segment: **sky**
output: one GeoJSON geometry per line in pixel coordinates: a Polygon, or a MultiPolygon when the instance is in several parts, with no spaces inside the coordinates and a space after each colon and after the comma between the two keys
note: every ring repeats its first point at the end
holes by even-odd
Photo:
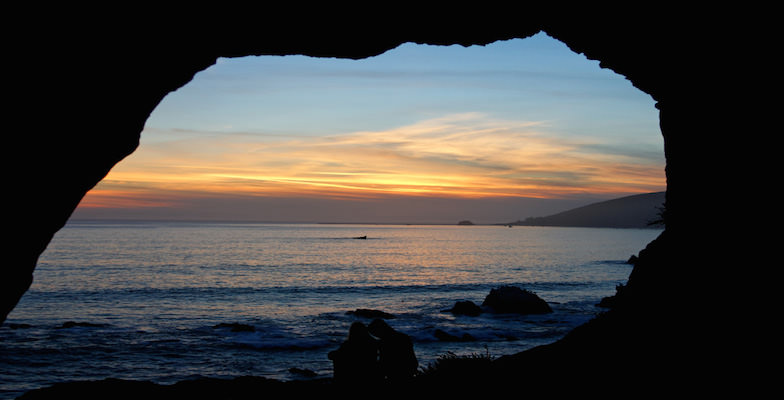
{"type": "Polygon", "coordinates": [[[408,43],[371,58],[359,60],[297,56],[267,56],[218,59],[213,66],[197,74],[189,84],[167,95],[149,117],[142,132],[139,149],[121,162],[82,200],[72,219],[144,219],[294,222],[452,223],[467,219],[479,223],[505,223],[529,217],[548,215],[597,201],[665,189],[663,141],[653,100],[623,77],[568,49],[565,45],[541,33],[530,38],[501,41],[484,46],[431,46],[408,43]]]}

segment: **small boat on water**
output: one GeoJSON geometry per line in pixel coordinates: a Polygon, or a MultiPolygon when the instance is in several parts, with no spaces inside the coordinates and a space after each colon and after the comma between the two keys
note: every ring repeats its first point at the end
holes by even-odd
{"type": "Polygon", "coordinates": [[[361,236],[360,237],[356,237],[353,239],[367,239],[367,236],[361,236]]]}

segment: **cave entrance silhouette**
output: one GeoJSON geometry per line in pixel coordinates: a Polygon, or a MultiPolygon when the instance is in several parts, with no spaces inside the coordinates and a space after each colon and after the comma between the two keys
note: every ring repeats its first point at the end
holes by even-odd
{"type": "MultiPolygon", "coordinates": [[[[482,137],[486,137],[491,135],[494,133],[492,132],[488,132],[490,133],[484,132],[486,133],[481,133],[482,137]]],[[[142,153],[145,149],[144,145],[142,145],[137,151],[137,153],[142,153]]],[[[132,158],[129,158],[129,159],[120,163],[116,168],[120,168],[126,161],[130,162],[132,158]]],[[[111,172],[105,180],[111,180],[112,176],[111,172]]],[[[85,200],[89,200],[90,197],[89,193],[85,198],[85,200]]],[[[458,220],[457,215],[451,218],[455,219],[453,220],[458,220]]],[[[100,189],[101,184],[100,183],[96,189],[100,189]]],[[[506,132],[501,132],[502,137],[505,133],[506,132]]],[[[639,245],[643,246],[646,244],[642,243],[639,245]]],[[[78,216],[78,209],[76,215],[74,216],[78,216]]],[[[453,146],[456,143],[452,142],[453,146]]],[[[144,136],[141,138],[144,139],[144,136]]],[[[452,222],[451,220],[448,222],[452,222]]]]}
{"type": "MultiPolygon", "coordinates": [[[[727,163],[726,154],[746,154],[745,141],[713,140],[723,133],[734,139],[750,119],[746,109],[735,109],[749,96],[728,97],[723,89],[740,87],[734,78],[760,58],[747,31],[726,31],[728,18],[664,18],[671,9],[651,10],[650,19],[595,10],[567,22],[557,13],[544,13],[521,19],[519,15],[492,15],[493,24],[480,31],[465,29],[483,16],[475,11],[457,18],[414,19],[405,24],[378,21],[360,26],[366,40],[357,40],[356,23],[347,31],[330,30],[340,18],[324,18],[325,25],[309,21],[307,28],[320,33],[303,38],[304,22],[272,28],[256,23],[244,25],[232,22],[230,29],[210,31],[208,35],[193,25],[170,32],[154,29],[138,31],[137,26],[120,23],[99,26],[105,36],[118,38],[113,47],[93,41],[95,22],[40,18],[30,25],[52,34],[46,37],[46,52],[21,41],[9,43],[19,62],[7,65],[18,78],[9,82],[8,93],[18,101],[10,103],[11,129],[29,133],[28,121],[37,121],[35,134],[19,136],[19,156],[35,161],[13,177],[12,186],[25,195],[10,198],[18,211],[12,215],[7,229],[17,233],[9,239],[8,265],[0,282],[3,320],[31,284],[36,261],[54,235],[63,226],[85,193],[104,177],[112,166],[136,149],[144,121],[163,97],[224,56],[303,54],[325,57],[367,58],[409,41],[434,44],[481,44],[512,37],[524,38],[543,31],[627,78],[656,101],[665,145],[667,187],[665,232],[646,251],[630,277],[625,309],[578,331],[560,343],[525,355],[513,362],[516,373],[529,372],[537,361],[558,360],[558,365],[594,366],[584,355],[611,359],[592,369],[594,377],[613,375],[677,389],[681,385],[702,391],[718,381],[728,385],[745,385],[749,374],[760,372],[759,363],[749,356],[744,341],[750,338],[744,324],[726,324],[726,310],[743,311],[753,304],[742,296],[750,293],[749,272],[731,269],[748,263],[741,238],[750,232],[743,223],[718,219],[710,207],[710,196],[732,176],[750,176],[757,172],[747,165],[727,163]],[[694,250],[695,238],[701,238],[717,251],[694,250]],[[93,125],[83,125],[84,109],[95,110],[93,125]],[[665,377],[655,373],[663,364],[668,366],[665,377]],[[726,288],[739,289],[727,297],[726,288]],[[678,275],[683,279],[675,282],[667,278],[678,275]],[[65,23],[79,30],[62,29],[65,23]],[[129,40],[127,32],[139,33],[129,40]],[[49,94],[44,102],[36,96],[49,94]],[[48,115],[41,119],[42,106],[48,115]]],[[[727,203],[747,204],[739,193],[729,193],[727,203]]],[[[558,370],[565,376],[576,376],[574,371],[558,370]]]]}

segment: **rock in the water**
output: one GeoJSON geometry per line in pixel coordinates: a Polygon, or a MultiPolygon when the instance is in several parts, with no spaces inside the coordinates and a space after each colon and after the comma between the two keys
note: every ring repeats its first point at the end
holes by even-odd
{"type": "Polygon", "coordinates": [[[293,367],[289,368],[289,372],[293,374],[305,377],[310,378],[316,377],[317,375],[313,370],[293,367]]]}
{"type": "Polygon", "coordinates": [[[67,321],[60,326],[59,329],[67,329],[77,327],[103,327],[107,325],[102,324],[98,324],[85,322],[81,322],[67,321]]]}
{"type": "Polygon", "coordinates": [[[606,308],[613,308],[617,302],[619,297],[622,293],[625,287],[622,283],[616,286],[616,294],[611,296],[605,297],[595,306],[606,308]]]}
{"type": "Polygon", "coordinates": [[[601,299],[599,303],[596,304],[597,307],[606,308],[613,308],[615,304],[616,300],[616,296],[609,296],[601,299]]]}
{"type": "Polygon", "coordinates": [[[503,286],[496,289],[492,289],[490,293],[485,299],[482,305],[490,308],[497,313],[539,314],[549,313],[553,311],[546,302],[532,292],[512,286],[503,286]]]}
{"type": "Polygon", "coordinates": [[[237,323],[221,323],[214,326],[213,329],[226,328],[230,328],[232,332],[254,332],[255,328],[249,325],[237,323]]]}
{"type": "Polygon", "coordinates": [[[450,312],[457,315],[477,316],[482,313],[482,309],[472,301],[467,300],[465,301],[460,301],[456,302],[454,306],[450,309],[444,312],[450,312]]]}
{"type": "Polygon", "coordinates": [[[450,342],[469,342],[477,340],[471,335],[466,333],[460,336],[453,335],[444,331],[440,329],[435,329],[434,335],[439,341],[450,342]]]}
{"type": "Polygon", "coordinates": [[[348,311],[347,314],[354,315],[361,317],[376,319],[374,318],[389,319],[393,319],[396,317],[393,315],[379,310],[367,309],[357,309],[353,311],[348,311]]]}

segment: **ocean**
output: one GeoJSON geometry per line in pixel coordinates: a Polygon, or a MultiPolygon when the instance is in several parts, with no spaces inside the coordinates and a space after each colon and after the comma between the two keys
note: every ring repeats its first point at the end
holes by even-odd
{"type": "Polygon", "coordinates": [[[111,378],[145,380],[166,384],[199,377],[227,378],[250,375],[285,380],[331,377],[333,365],[326,355],[345,339],[351,322],[371,320],[349,312],[359,309],[373,309],[392,314],[387,324],[411,337],[420,366],[425,367],[444,354],[502,356],[551,342],[605,310],[596,306],[601,298],[614,294],[616,285],[625,283],[633,267],[626,262],[662,232],[655,229],[632,229],[495,226],[290,224],[72,221],[59,231],[38,261],[34,283],[0,329],[0,398],[13,398],[29,390],[67,381],[111,378]],[[491,289],[510,284],[533,292],[550,304],[553,313],[537,315],[485,314],[476,317],[456,316],[444,311],[463,299],[480,304],[491,289]],[[439,330],[461,337],[466,333],[475,340],[457,342],[439,340],[434,333],[439,330]]]}

